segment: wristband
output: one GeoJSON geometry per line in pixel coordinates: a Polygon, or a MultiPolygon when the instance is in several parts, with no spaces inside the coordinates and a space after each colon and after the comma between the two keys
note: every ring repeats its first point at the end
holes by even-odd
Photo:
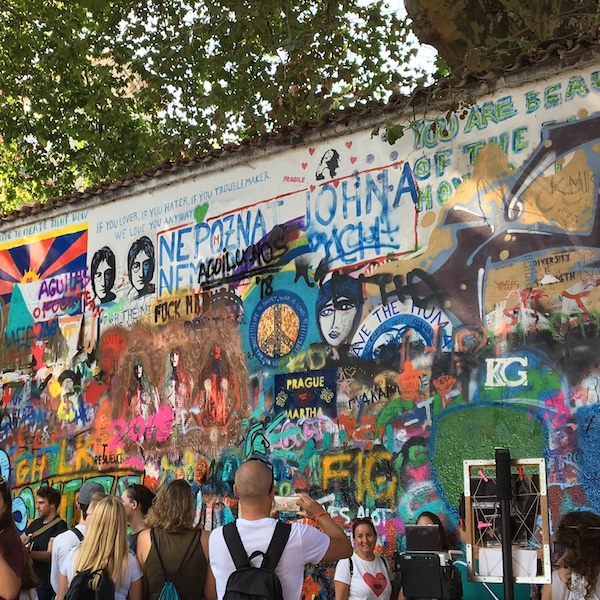
{"type": "Polygon", "coordinates": [[[323,516],[326,515],[328,515],[328,512],[324,511],[314,517],[313,519],[318,526],[319,519],[323,516]]]}

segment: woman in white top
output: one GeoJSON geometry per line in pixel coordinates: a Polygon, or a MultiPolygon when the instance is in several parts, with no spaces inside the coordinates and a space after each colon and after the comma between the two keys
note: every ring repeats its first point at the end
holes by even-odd
{"type": "Polygon", "coordinates": [[[374,553],[377,535],[374,525],[370,518],[360,518],[353,521],[352,534],[355,546],[355,552],[352,557],[338,561],[334,578],[335,600],[390,600],[392,585],[389,569],[384,559],[374,553]]]}
{"type": "MultiPolygon", "coordinates": [[[[125,510],[120,499],[108,495],[97,504],[94,510],[91,524],[88,528],[83,542],[68,553],[61,566],[56,600],[63,600],[70,584],[76,573],[82,571],[104,569],[114,584],[115,600],[142,600],[142,581],[143,573],[135,556],[129,551],[127,543],[127,528],[125,510]]],[[[98,585],[97,579],[92,585],[98,585]]]]}
{"type": "Polygon", "coordinates": [[[542,600],[600,600],[600,517],[588,511],[568,512],[562,519],[555,534],[555,541],[566,549],[565,555],[560,560],[561,566],[552,573],[552,584],[544,584],[542,592],[542,600]]]}

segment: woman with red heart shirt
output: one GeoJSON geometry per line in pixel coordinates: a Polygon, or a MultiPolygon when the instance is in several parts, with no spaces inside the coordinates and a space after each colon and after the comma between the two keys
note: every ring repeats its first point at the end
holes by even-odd
{"type": "Polygon", "coordinates": [[[374,525],[370,518],[359,518],[354,520],[352,532],[355,548],[355,552],[352,557],[338,561],[334,578],[335,600],[390,600],[392,588],[392,578],[386,561],[380,556],[374,553],[377,535],[374,525]]]}

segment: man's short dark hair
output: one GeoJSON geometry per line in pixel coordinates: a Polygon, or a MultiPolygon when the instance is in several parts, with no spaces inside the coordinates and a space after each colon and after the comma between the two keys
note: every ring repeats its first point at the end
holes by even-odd
{"type": "Polygon", "coordinates": [[[59,507],[61,499],[61,493],[56,489],[46,485],[47,486],[42,486],[37,490],[36,495],[41,498],[46,499],[50,505],[53,505],[56,509],[59,507]]]}

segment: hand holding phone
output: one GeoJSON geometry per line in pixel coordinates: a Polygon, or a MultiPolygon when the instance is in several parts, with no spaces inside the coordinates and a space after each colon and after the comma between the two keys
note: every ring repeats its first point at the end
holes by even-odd
{"type": "Polygon", "coordinates": [[[273,509],[278,512],[295,513],[298,511],[297,500],[298,502],[298,496],[274,496],[273,509]]]}

